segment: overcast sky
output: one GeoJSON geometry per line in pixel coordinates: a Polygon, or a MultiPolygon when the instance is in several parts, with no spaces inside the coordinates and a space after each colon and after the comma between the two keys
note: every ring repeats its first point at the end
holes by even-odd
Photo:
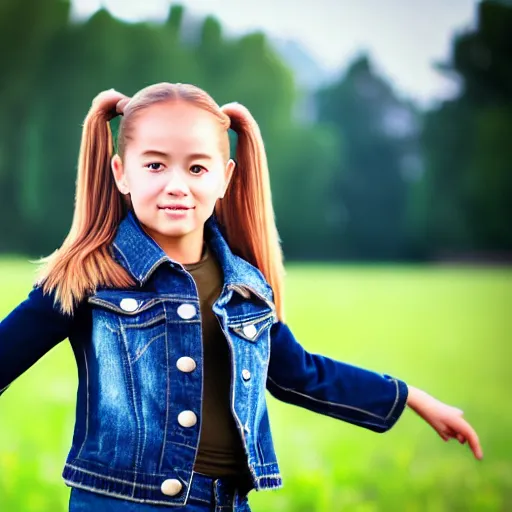
{"type": "Polygon", "coordinates": [[[454,90],[449,81],[432,69],[432,63],[446,60],[449,54],[451,39],[454,32],[473,26],[477,0],[183,0],[179,2],[163,0],[72,0],[74,16],[85,19],[103,4],[117,17],[130,21],[145,19],[157,20],[166,17],[170,4],[180,4],[193,13],[200,15],[213,14],[220,20],[228,33],[237,34],[254,29],[262,29],[270,35],[298,40],[320,65],[331,71],[344,68],[351,57],[361,50],[368,50],[384,75],[393,81],[398,92],[424,103],[450,95],[454,90]]]}

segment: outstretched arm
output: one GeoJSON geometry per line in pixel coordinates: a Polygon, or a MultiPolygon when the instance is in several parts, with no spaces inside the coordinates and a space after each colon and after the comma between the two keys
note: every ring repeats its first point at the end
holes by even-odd
{"type": "Polygon", "coordinates": [[[41,287],[34,287],[26,299],[21,303],[4,319],[0,323],[0,396],[14,380],[28,369],[45,354],[58,343],[68,337],[72,322],[72,317],[62,314],[54,304],[54,295],[43,294],[41,287]]]}
{"type": "Polygon", "coordinates": [[[419,389],[409,386],[409,395],[407,401],[407,405],[412,409],[434,428],[443,440],[447,441],[451,438],[457,438],[462,445],[467,441],[476,458],[482,460],[483,454],[478,437],[475,431],[467,421],[462,417],[463,411],[455,407],[446,404],[436,399],[425,392],[419,389]]]}
{"type": "Polygon", "coordinates": [[[402,381],[389,375],[382,374],[306,351],[296,339],[286,324],[277,321],[271,328],[271,350],[267,381],[267,388],[273,396],[283,401],[378,432],[384,432],[392,427],[405,409],[408,392],[407,385],[402,381]]]}

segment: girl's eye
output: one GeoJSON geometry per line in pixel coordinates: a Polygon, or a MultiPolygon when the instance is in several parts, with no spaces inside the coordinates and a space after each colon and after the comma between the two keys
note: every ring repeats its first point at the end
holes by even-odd
{"type": "Polygon", "coordinates": [[[153,162],[148,164],[145,167],[152,171],[157,171],[162,170],[159,168],[163,165],[157,162],[153,162]]]}
{"type": "Polygon", "coordinates": [[[207,170],[205,168],[199,165],[194,165],[192,167],[191,165],[190,171],[195,175],[199,175],[203,170],[207,170]]]}

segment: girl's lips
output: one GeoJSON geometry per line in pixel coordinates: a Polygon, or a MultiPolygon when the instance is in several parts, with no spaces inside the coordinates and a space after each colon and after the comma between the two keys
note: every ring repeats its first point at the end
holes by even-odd
{"type": "Polygon", "coordinates": [[[163,207],[165,208],[161,208],[161,209],[168,218],[177,220],[179,219],[183,219],[187,217],[188,212],[192,210],[192,208],[171,208],[163,207]]]}
{"type": "Polygon", "coordinates": [[[166,210],[179,211],[183,210],[183,211],[191,209],[193,209],[193,207],[179,206],[161,206],[158,208],[166,210]]]}

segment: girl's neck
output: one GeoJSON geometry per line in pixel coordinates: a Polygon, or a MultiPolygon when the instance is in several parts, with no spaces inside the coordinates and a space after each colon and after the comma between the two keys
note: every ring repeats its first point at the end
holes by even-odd
{"type": "Polygon", "coordinates": [[[147,234],[159,245],[169,258],[183,265],[196,263],[200,261],[203,253],[203,246],[204,242],[203,237],[204,229],[198,230],[180,237],[172,237],[166,236],[143,227],[147,234]]]}

